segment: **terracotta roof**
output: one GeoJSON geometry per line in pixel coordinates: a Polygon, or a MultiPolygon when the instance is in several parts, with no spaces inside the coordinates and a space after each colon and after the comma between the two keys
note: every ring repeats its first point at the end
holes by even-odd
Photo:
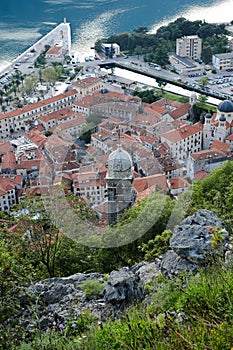
{"type": "Polygon", "coordinates": [[[101,79],[100,78],[92,77],[89,77],[79,80],[73,82],[73,85],[76,86],[85,87],[91,85],[95,83],[101,82],[101,79]]]}
{"type": "Polygon", "coordinates": [[[42,121],[47,122],[53,119],[61,121],[59,120],[61,120],[72,117],[76,114],[75,113],[72,108],[68,107],[53,112],[46,115],[44,115],[38,118],[38,119],[42,121]]]}
{"type": "Polygon", "coordinates": [[[210,148],[211,149],[217,150],[226,153],[230,150],[231,147],[232,146],[227,143],[216,140],[214,140],[211,145],[210,148]]]}
{"type": "Polygon", "coordinates": [[[74,127],[78,125],[82,125],[87,123],[86,119],[81,115],[80,116],[74,119],[70,120],[67,121],[62,123],[55,127],[61,130],[68,130],[70,128],[74,127]]]}
{"type": "Polygon", "coordinates": [[[212,149],[206,149],[208,150],[203,150],[198,152],[192,153],[191,152],[191,157],[196,161],[216,158],[221,157],[225,155],[225,152],[221,151],[222,150],[212,149]]]}
{"type": "Polygon", "coordinates": [[[39,171],[41,164],[42,160],[40,159],[33,159],[29,160],[24,160],[19,164],[17,164],[17,169],[24,169],[28,171],[29,172],[33,170],[37,170],[39,171]]]}
{"type": "Polygon", "coordinates": [[[15,188],[15,184],[14,180],[15,178],[14,176],[10,177],[4,175],[0,175],[0,194],[1,196],[6,195],[8,191],[13,190],[15,188]]]}
{"type": "Polygon", "coordinates": [[[73,95],[76,95],[77,93],[76,89],[71,89],[73,90],[68,91],[50,98],[43,100],[40,101],[33,104],[30,104],[23,107],[7,113],[0,113],[0,119],[9,118],[11,118],[22,114],[48,105],[52,103],[63,99],[73,95]]]}
{"type": "Polygon", "coordinates": [[[189,187],[190,184],[189,183],[186,179],[182,178],[172,178],[170,179],[169,180],[170,184],[172,189],[176,189],[185,188],[189,187]]]}
{"type": "Polygon", "coordinates": [[[164,107],[169,106],[173,107],[174,108],[180,108],[183,104],[184,103],[168,99],[163,98],[161,99],[152,103],[154,104],[152,105],[164,107]]]}
{"type": "Polygon", "coordinates": [[[35,144],[39,147],[44,147],[48,139],[45,135],[38,130],[32,130],[25,134],[25,138],[26,137],[32,141],[35,144]]]}
{"type": "Polygon", "coordinates": [[[92,133],[92,137],[102,141],[106,141],[105,140],[112,137],[112,133],[108,130],[104,129],[101,129],[101,130],[93,134],[92,133]]]}
{"type": "Polygon", "coordinates": [[[139,137],[142,142],[145,143],[145,142],[151,145],[152,145],[159,140],[158,139],[158,138],[154,136],[145,135],[144,137],[144,135],[139,137]]]}
{"type": "Polygon", "coordinates": [[[132,121],[133,123],[138,124],[152,126],[156,124],[160,121],[160,117],[156,115],[153,113],[152,115],[148,114],[144,113],[146,114],[137,114],[137,115],[132,117],[132,121]]]}
{"type": "Polygon", "coordinates": [[[101,150],[95,147],[90,145],[90,146],[87,147],[86,152],[92,156],[94,157],[95,156],[101,152],[101,150]]]}
{"type": "Polygon", "coordinates": [[[195,180],[201,180],[207,177],[209,174],[207,171],[202,170],[198,172],[195,174],[195,180]]]}
{"type": "Polygon", "coordinates": [[[229,141],[233,141],[233,134],[230,135],[225,139],[229,141]]]}
{"type": "Polygon", "coordinates": [[[59,54],[62,48],[61,46],[56,45],[54,46],[49,48],[47,52],[46,51],[46,55],[50,55],[59,54]]]}
{"type": "Polygon", "coordinates": [[[183,104],[181,107],[180,107],[168,112],[171,117],[175,120],[187,115],[188,115],[190,107],[190,104],[188,103],[183,104]]]}
{"type": "Polygon", "coordinates": [[[147,177],[139,178],[134,179],[133,184],[133,186],[138,193],[142,192],[147,189],[153,187],[153,189],[155,188],[159,188],[162,190],[163,190],[167,191],[168,187],[167,186],[166,176],[163,174],[156,174],[147,177]]]}
{"type": "Polygon", "coordinates": [[[178,129],[174,129],[165,133],[161,134],[161,138],[162,137],[174,143],[186,138],[199,132],[202,131],[203,127],[203,124],[199,123],[197,123],[193,125],[184,125],[182,126],[178,129]]]}
{"type": "Polygon", "coordinates": [[[15,169],[16,165],[16,160],[15,155],[11,149],[11,147],[10,142],[5,142],[0,144],[0,162],[2,170],[9,169],[15,169]]]}
{"type": "Polygon", "coordinates": [[[165,109],[164,107],[163,109],[163,107],[152,104],[143,104],[144,109],[143,110],[145,114],[154,114],[156,116],[160,116],[164,113],[165,109]]]}
{"type": "Polygon", "coordinates": [[[75,106],[79,106],[85,108],[90,108],[92,106],[94,99],[94,95],[90,95],[86,96],[80,99],[73,102],[74,107],[75,106]]]}

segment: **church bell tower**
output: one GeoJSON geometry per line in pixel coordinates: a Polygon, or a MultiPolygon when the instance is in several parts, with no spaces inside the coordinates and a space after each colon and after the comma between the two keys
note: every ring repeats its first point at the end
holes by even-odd
{"type": "Polygon", "coordinates": [[[107,184],[108,204],[108,218],[109,224],[117,223],[119,220],[119,215],[126,209],[130,207],[134,203],[136,196],[136,192],[132,186],[133,178],[133,174],[132,159],[128,152],[124,151],[120,145],[118,145],[118,148],[110,154],[107,163],[107,167],[108,169],[106,177],[107,184]]]}

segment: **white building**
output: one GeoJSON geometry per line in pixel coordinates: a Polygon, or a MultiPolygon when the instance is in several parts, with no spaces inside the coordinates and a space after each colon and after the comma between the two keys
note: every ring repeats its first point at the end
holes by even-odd
{"type": "Polygon", "coordinates": [[[167,144],[169,148],[171,156],[176,159],[181,163],[185,163],[189,154],[190,153],[197,152],[202,149],[202,134],[203,124],[197,123],[193,125],[183,125],[177,129],[173,129],[165,133],[161,134],[161,141],[167,144]]]}
{"type": "Polygon", "coordinates": [[[80,172],[73,178],[73,182],[74,194],[77,196],[82,196],[89,200],[92,206],[97,205],[101,203],[106,199],[107,195],[107,190],[106,181],[100,172],[80,172]]]}
{"type": "Polygon", "coordinates": [[[107,57],[112,58],[116,58],[114,57],[120,56],[120,46],[116,43],[109,44],[107,43],[102,43],[101,48],[102,53],[107,57]]]}
{"type": "Polygon", "coordinates": [[[19,109],[6,113],[0,113],[0,139],[4,139],[10,136],[12,132],[21,130],[28,131],[30,127],[29,126],[34,123],[40,116],[49,114],[50,113],[62,109],[66,107],[72,107],[73,103],[77,96],[77,91],[74,89],[69,91],[47,99],[40,101],[36,103],[27,105],[19,109]]]}
{"type": "Polygon", "coordinates": [[[217,108],[217,113],[212,115],[208,112],[205,116],[205,121],[203,129],[203,148],[208,149],[214,140],[216,140],[224,142],[228,142],[229,136],[233,134],[233,102],[229,100],[225,100],[220,103],[217,108]]]}
{"type": "Polygon", "coordinates": [[[233,52],[229,52],[229,53],[216,54],[212,56],[212,63],[214,67],[215,68],[219,70],[225,70],[229,68],[233,68],[233,52]]]}
{"type": "Polygon", "coordinates": [[[181,38],[177,38],[176,41],[176,55],[183,57],[187,57],[195,60],[196,59],[201,59],[202,47],[202,39],[200,38],[196,35],[191,35],[193,36],[185,36],[181,38]]]}
{"type": "Polygon", "coordinates": [[[15,188],[14,177],[11,179],[10,177],[6,177],[3,175],[1,175],[0,178],[0,210],[3,211],[9,211],[12,205],[16,203],[16,192],[15,188]]]}

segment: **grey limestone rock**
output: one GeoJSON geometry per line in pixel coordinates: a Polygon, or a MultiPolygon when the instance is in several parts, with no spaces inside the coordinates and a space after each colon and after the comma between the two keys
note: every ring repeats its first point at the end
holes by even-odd
{"type": "Polygon", "coordinates": [[[157,261],[150,263],[146,263],[139,268],[136,272],[136,275],[138,275],[143,286],[147,284],[148,282],[153,280],[161,274],[160,262],[158,259],[157,261]]]}
{"type": "Polygon", "coordinates": [[[213,212],[206,210],[199,210],[199,211],[183,220],[174,230],[173,235],[170,241],[170,246],[172,250],[182,258],[187,260],[193,263],[196,263],[200,265],[204,263],[206,258],[208,254],[214,250],[220,252],[222,250],[224,250],[224,245],[227,243],[229,236],[228,232],[225,230],[225,226],[223,222],[213,212]],[[222,240],[217,248],[213,249],[212,241],[214,233],[213,228],[217,229],[220,228],[221,230],[222,240]]]}
{"type": "Polygon", "coordinates": [[[163,256],[161,263],[161,272],[165,275],[169,277],[177,275],[181,272],[184,271],[194,271],[197,269],[197,265],[188,261],[188,260],[182,258],[173,251],[169,249],[163,256]]]}
{"type": "Polygon", "coordinates": [[[143,293],[142,289],[139,284],[139,276],[135,275],[129,268],[123,268],[118,271],[112,271],[108,279],[107,284],[104,289],[104,298],[107,303],[114,303],[129,302],[135,299],[139,299],[143,297],[143,293]]]}

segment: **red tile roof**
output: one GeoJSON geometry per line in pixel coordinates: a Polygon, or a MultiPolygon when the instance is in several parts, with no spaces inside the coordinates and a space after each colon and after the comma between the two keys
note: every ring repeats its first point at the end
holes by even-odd
{"type": "Polygon", "coordinates": [[[47,122],[53,119],[57,120],[61,120],[72,117],[76,114],[75,113],[72,109],[73,108],[68,107],[67,108],[61,109],[40,117],[38,119],[41,121],[47,122]]]}
{"type": "Polygon", "coordinates": [[[34,129],[25,134],[25,138],[26,137],[32,141],[35,144],[39,147],[44,147],[48,139],[45,135],[38,130],[36,130],[34,129]]]}
{"type": "Polygon", "coordinates": [[[101,79],[100,78],[92,77],[89,77],[79,80],[73,82],[73,85],[76,86],[85,87],[91,85],[95,83],[101,82],[101,79]]]}
{"type": "Polygon", "coordinates": [[[199,132],[202,131],[203,127],[203,124],[199,123],[197,123],[193,125],[184,125],[180,127],[181,128],[175,130],[175,129],[172,130],[162,134],[161,137],[162,137],[170,141],[170,142],[174,142],[174,143],[186,138],[199,132]]]}
{"type": "Polygon", "coordinates": [[[225,153],[229,152],[231,145],[230,145],[227,143],[216,140],[214,140],[210,147],[210,149],[212,149],[224,152],[225,153]]]}
{"type": "Polygon", "coordinates": [[[0,175],[0,196],[6,195],[8,191],[13,190],[15,187],[15,183],[14,181],[15,177],[13,176],[9,177],[4,175],[0,175]]]}
{"type": "Polygon", "coordinates": [[[134,179],[133,183],[133,187],[135,188],[138,193],[142,192],[147,189],[152,187],[155,188],[159,188],[162,190],[163,190],[167,191],[168,187],[167,186],[166,176],[162,174],[156,174],[147,177],[139,178],[134,179]]]}
{"type": "Polygon", "coordinates": [[[182,178],[172,178],[170,179],[169,180],[170,184],[172,189],[178,189],[185,188],[189,187],[190,184],[189,183],[186,179],[182,178]]]}
{"type": "Polygon", "coordinates": [[[202,170],[198,172],[195,174],[195,180],[201,180],[207,177],[209,174],[207,171],[202,170]]]}
{"type": "Polygon", "coordinates": [[[57,101],[61,100],[70,96],[76,95],[77,93],[76,89],[71,89],[73,90],[68,91],[53,97],[43,100],[40,101],[36,103],[27,105],[23,107],[7,113],[0,113],[0,119],[9,118],[11,118],[30,111],[40,108],[57,101]]]}
{"type": "Polygon", "coordinates": [[[50,55],[59,54],[62,48],[61,46],[56,45],[54,46],[49,48],[49,49],[46,53],[46,55],[50,55]]]}
{"type": "Polygon", "coordinates": [[[168,112],[171,117],[175,120],[188,115],[190,107],[190,104],[188,103],[183,104],[181,107],[180,107],[168,112]]]}

